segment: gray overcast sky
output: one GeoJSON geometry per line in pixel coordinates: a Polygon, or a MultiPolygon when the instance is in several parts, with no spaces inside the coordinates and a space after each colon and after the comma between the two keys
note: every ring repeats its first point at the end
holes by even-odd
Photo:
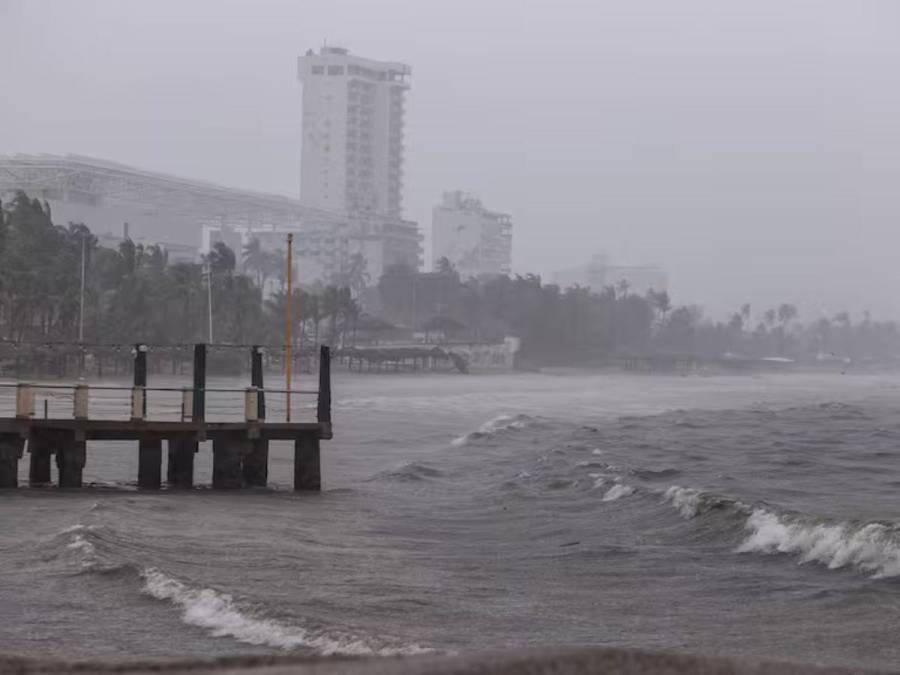
{"type": "Polygon", "coordinates": [[[295,57],[326,39],[363,56],[406,61],[414,70],[409,99],[405,214],[429,230],[431,206],[445,188],[473,189],[493,208],[514,214],[514,269],[548,274],[605,250],[618,263],[660,263],[668,269],[676,302],[698,301],[716,315],[751,300],[756,313],[779,300],[798,301],[806,318],[847,308],[900,318],[900,208],[897,195],[900,184],[900,1],[796,0],[552,0],[330,0],[214,0],[0,0],[0,152],[78,153],[235,186],[296,195],[299,189],[300,96],[295,57]]]}

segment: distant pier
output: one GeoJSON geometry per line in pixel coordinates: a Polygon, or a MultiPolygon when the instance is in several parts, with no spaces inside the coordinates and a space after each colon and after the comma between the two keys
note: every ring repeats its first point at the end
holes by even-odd
{"type": "Polygon", "coordinates": [[[35,385],[23,382],[0,385],[15,388],[16,408],[15,417],[0,417],[0,488],[18,488],[19,461],[29,454],[29,486],[51,485],[51,466],[55,457],[59,488],[81,488],[87,441],[136,441],[139,460],[137,488],[154,491],[163,487],[162,464],[163,442],[168,454],[166,484],[173,488],[191,488],[194,484],[194,459],[199,443],[211,439],[213,455],[212,487],[217,490],[267,486],[269,442],[275,440],[294,441],[294,490],[321,490],[320,441],[332,439],[330,356],[329,347],[321,347],[317,390],[266,389],[263,385],[262,349],[250,347],[251,383],[246,389],[213,389],[206,386],[206,344],[194,345],[193,386],[176,389],[147,387],[147,346],[139,344],[134,347],[134,382],[132,387],[78,384],[72,385],[35,385]],[[317,396],[315,420],[278,422],[266,420],[266,394],[284,394],[290,411],[290,394],[317,396]],[[35,411],[35,390],[63,390],[72,395],[72,417],[40,417],[35,411]],[[215,392],[236,395],[243,399],[243,415],[231,421],[206,421],[207,394],[215,392]],[[119,419],[91,418],[91,395],[124,398],[130,413],[119,419]],[[175,420],[154,419],[154,414],[148,415],[148,399],[154,396],[180,397],[180,409],[175,420]]]}

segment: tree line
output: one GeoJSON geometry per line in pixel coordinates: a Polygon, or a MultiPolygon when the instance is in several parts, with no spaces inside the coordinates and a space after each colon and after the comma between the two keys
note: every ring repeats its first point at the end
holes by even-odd
{"type": "MultiPolygon", "coordinates": [[[[90,344],[118,343],[187,344],[209,340],[209,304],[213,309],[213,342],[240,344],[282,344],[287,293],[282,281],[281,288],[265,297],[262,290],[266,275],[257,268],[261,255],[255,243],[238,253],[218,241],[201,262],[170,262],[164,247],[143,245],[126,238],[115,248],[100,246],[97,237],[83,224],[54,225],[49,206],[20,192],[8,204],[0,205],[0,336],[11,341],[78,342],[81,313],[82,250],[84,254],[84,295],[83,342],[90,344]],[[251,274],[238,272],[243,265],[251,274]]],[[[321,285],[308,289],[294,289],[293,300],[298,344],[302,341],[337,343],[345,339],[361,310],[348,288],[321,285]]],[[[267,275],[285,276],[269,261],[267,275]]]]}
{"type": "MultiPolygon", "coordinates": [[[[535,365],[591,363],[624,356],[680,355],[701,358],[755,358],[776,356],[806,361],[826,359],[893,359],[900,354],[900,335],[896,323],[875,321],[867,314],[855,324],[847,312],[803,322],[790,302],[756,313],[745,303],[725,321],[708,319],[696,305],[675,305],[666,291],[637,293],[624,284],[597,289],[549,285],[536,275],[463,280],[446,259],[438,262],[436,271],[424,273],[402,265],[389,268],[375,283],[370,285],[363,257],[355,255],[349,266],[328,283],[292,290],[297,344],[344,346],[393,338],[492,342],[511,335],[520,338],[522,362],[535,365]]],[[[165,249],[124,240],[115,248],[103,247],[85,224],[54,225],[49,206],[20,192],[9,203],[0,205],[0,336],[9,341],[77,342],[79,336],[82,259],[84,263],[84,343],[121,343],[186,344],[208,340],[210,299],[213,312],[213,341],[221,344],[282,344],[287,297],[281,255],[264,251],[254,239],[238,253],[219,241],[200,262],[171,262],[165,249]]]]}
{"type": "Polygon", "coordinates": [[[423,273],[400,265],[387,270],[378,283],[380,313],[391,321],[425,328],[440,316],[454,337],[491,341],[513,334],[521,339],[521,358],[532,364],[574,364],[640,356],[666,356],[705,359],[751,359],[777,357],[804,362],[849,359],[893,360],[900,357],[900,331],[893,321],[874,321],[867,311],[860,322],[854,323],[846,311],[806,323],[800,322],[797,307],[787,302],[763,311],[755,320],[750,304],[744,304],[725,321],[706,318],[698,305],[674,305],[667,291],[635,292],[624,282],[596,290],[578,286],[566,288],[544,283],[537,275],[462,280],[446,259],[441,259],[432,273],[423,273]]]}

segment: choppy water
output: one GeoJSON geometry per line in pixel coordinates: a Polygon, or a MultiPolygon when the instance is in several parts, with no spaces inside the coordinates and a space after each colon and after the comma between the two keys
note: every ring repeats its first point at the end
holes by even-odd
{"type": "MultiPolygon", "coordinates": [[[[270,467],[271,491],[141,494],[122,486],[137,477],[137,449],[125,443],[90,446],[85,479],[112,486],[79,491],[21,490],[0,493],[0,643],[4,652],[91,656],[217,655],[254,652],[382,653],[473,650],[524,645],[597,644],[872,665],[895,665],[900,654],[900,380],[890,376],[788,375],[759,377],[665,378],[612,375],[527,375],[485,377],[445,376],[340,378],[336,384],[335,441],[324,444],[325,493],[300,496],[289,491],[291,461],[287,446],[274,445],[270,467]]],[[[209,448],[198,454],[198,481],[209,482],[209,448]]]]}

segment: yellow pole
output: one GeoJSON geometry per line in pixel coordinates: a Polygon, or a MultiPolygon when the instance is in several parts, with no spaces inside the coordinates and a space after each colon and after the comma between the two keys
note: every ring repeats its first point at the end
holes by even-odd
{"type": "Polygon", "coordinates": [[[286,385],[286,422],[291,422],[291,380],[292,358],[292,254],[293,234],[288,232],[287,239],[287,273],[286,271],[287,286],[286,327],[285,325],[286,339],[285,349],[286,385]]]}

